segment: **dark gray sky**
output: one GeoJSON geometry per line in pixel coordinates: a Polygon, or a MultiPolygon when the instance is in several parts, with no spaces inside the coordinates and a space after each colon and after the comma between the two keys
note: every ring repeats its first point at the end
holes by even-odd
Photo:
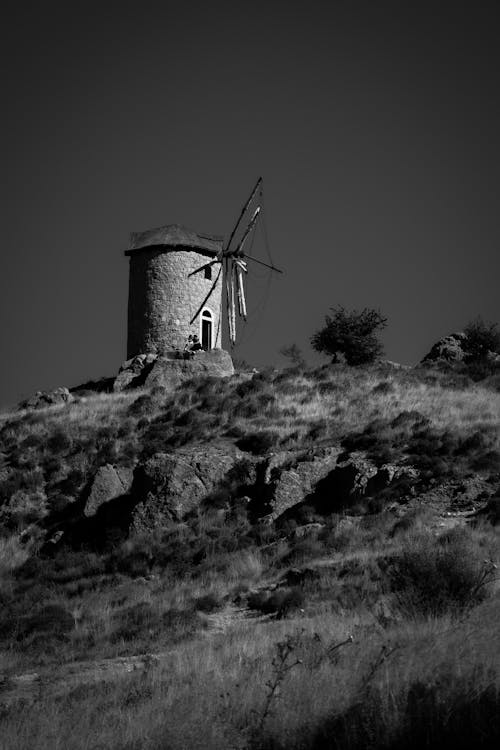
{"type": "Polygon", "coordinates": [[[287,273],[273,280],[265,309],[260,308],[268,279],[259,274],[250,292],[249,309],[257,307],[236,354],[257,365],[282,362],[277,350],[295,341],[309,355],[309,339],[332,305],[380,307],[390,320],[384,338],[388,358],[415,363],[439,336],[459,328],[476,315],[499,321],[500,80],[499,24],[494,3],[341,2],[146,2],[13,2],[3,18],[3,101],[2,260],[0,274],[1,353],[0,404],[11,402],[38,389],[66,385],[116,372],[125,354],[128,261],[123,257],[129,232],[177,222],[199,231],[227,234],[258,174],[264,176],[267,229],[275,263],[287,273]]]}

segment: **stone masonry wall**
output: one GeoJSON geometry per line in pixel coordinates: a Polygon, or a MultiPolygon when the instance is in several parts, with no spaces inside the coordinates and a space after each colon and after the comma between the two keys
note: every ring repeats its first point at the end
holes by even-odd
{"type": "MultiPolygon", "coordinates": [[[[220,268],[218,264],[212,266],[212,280],[206,279],[203,272],[189,278],[191,272],[210,261],[211,257],[192,249],[164,248],[147,248],[130,255],[127,359],[142,353],[153,352],[161,354],[171,349],[183,349],[189,334],[197,334],[201,338],[201,313],[191,326],[189,322],[213,284],[220,268]]],[[[205,307],[212,313],[213,333],[213,348],[221,348],[221,334],[220,317],[222,282],[222,273],[216,287],[205,307]]]]}

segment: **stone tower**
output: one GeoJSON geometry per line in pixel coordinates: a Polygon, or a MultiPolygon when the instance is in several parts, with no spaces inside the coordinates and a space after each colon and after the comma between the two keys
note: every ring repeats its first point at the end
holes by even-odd
{"type": "Polygon", "coordinates": [[[220,349],[222,337],[221,326],[221,308],[222,274],[220,275],[213,293],[194,321],[189,323],[200,307],[215,281],[219,272],[219,263],[190,277],[192,272],[216,257],[222,249],[223,238],[199,234],[179,225],[169,225],[143,232],[131,234],[129,248],[124,254],[130,258],[128,321],[127,359],[139,354],[150,353],[164,354],[169,351],[183,349],[189,334],[197,334],[205,349],[220,349]]]}

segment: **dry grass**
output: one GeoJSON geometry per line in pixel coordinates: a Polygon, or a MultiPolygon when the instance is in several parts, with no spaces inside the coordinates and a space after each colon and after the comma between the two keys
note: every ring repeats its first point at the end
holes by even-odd
{"type": "Polygon", "coordinates": [[[293,429],[298,419],[306,426],[325,420],[335,420],[339,436],[362,430],[368,423],[376,419],[390,421],[404,411],[417,411],[431,420],[436,428],[469,432],[489,426],[500,428],[500,395],[478,386],[463,391],[443,388],[440,384],[431,385],[407,380],[399,374],[381,379],[377,373],[368,372],[350,382],[333,376],[326,383],[336,384],[338,388],[329,394],[304,377],[296,381],[297,390],[304,388],[306,398],[297,405],[296,392],[280,395],[278,408],[284,413],[291,409],[296,409],[296,417],[290,417],[279,429],[284,434],[293,429]],[[381,382],[388,383],[391,390],[378,392],[376,388],[381,382]]]}
{"type": "Polygon", "coordinates": [[[495,451],[500,462],[500,394],[477,385],[459,389],[434,373],[432,377],[424,371],[402,371],[377,368],[356,369],[337,366],[301,372],[264,373],[249,380],[236,377],[227,380],[201,379],[185,384],[169,397],[162,389],[93,396],[63,407],[53,407],[37,412],[2,415],[0,422],[0,451],[9,466],[0,476],[0,512],[2,524],[15,531],[52,514],[77,498],[98,467],[106,463],[134,466],[141,457],[185,445],[224,440],[257,454],[279,449],[299,449],[340,442],[374,423],[389,424],[402,413],[417,412],[429,421],[429,430],[451,434],[458,440],[481,433],[489,436],[490,464],[495,451]]]}
{"type": "Polygon", "coordinates": [[[43,698],[24,715],[13,709],[3,718],[0,748],[65,748],[69,750],[135,748],[215,748],[278,747],[312,747],[311,739],[329,717],[341,716],[370,691],[388,710],[380,711],[378,733],[388,736],[404,724],[407,697],[415,684],[435,684],[438,675],[447,676],[447,685],[440,688],[442,696],[450,698],[457,686],[468,680],[476,695],[489,686],[498,691],[500,642],[497,624],[499,612],[498,600],[477,610],[472,618],[458,623],[445,618],[399,624],[384,632],[353,616],[340,621],[326,616],[242,626],[227,634],[179,646],[166,666],[119,683],[79,691],[63,699],[43,698]],[[267,695],[266,682],[273,675],[272,659],[277,645],[290,635],[295,639],[294,656],[301,662],[288,672],[258,741],[255,737],[267,695]],[[335,659],[327,656],[327,647],[345,640],[348,634],[354,634],[354,642],[340,649],[335,659]]]}
{"type": "MultiPolygon", "coordinates": [[[[457,712],[463,691],[471,704],[481,695],[497,708],[500,683],[499,584],[492,575],[482,583],[485,562],[499,560],[499,533],[489,526],[439,535],[430,509],[414,510],[401,522],[391,511],[350,519],[332,515],[316,533],[301,540],[292,527],[252,527],[249,520],[207,512],[164,534],[130,538],[104,553],[65,550],[52,559],[36,557],[36,533],[28,547],[20,541],[22,528],[32,528],[30,501],[43,496],[46,514],[56,493],[78,493],[98,466],[107,461],[132,465],[143,455],[185,444],[252,438],[256,453],[263,448],[255,437],[265,432],[273,450],[336,443],[358,434],[377,419],[381,431],[403,412],[417,412],[430,421],[426,429],[463,438],[487,433],[489,442],[475,451],[500,449],[500,393],[476,385],[464,389],[440,374],[376,368],[329,368],[266,374],[252,379],[202,380],[185,385],[170,397],[162,391],[101,395],[38,413],[0,414],[0,454],[5,454],[8,467],[0,483],[7,499],[2,510],[12,529],[0,539],[1,669],[4,675],[35,669],[57,670],[62,663],[148,652],[170,652],[167,664],[120,681],[79,688],[56,698],[48,688],[28,707],[18,703],[0,712],[0,749],[112,750],[306,748],[331,747],[335,735],[339,750],[367,747],[393,749],[410,742],[419,708],[415,702],[419,689],[432,717],[431,728],[437,738],[442,729],[438,705],[457,712]],[[285,616],[231,621],[231,610],[256,589],[285,591],[284,577],[298,567],[309,572],[299,584],[303,612],[292,610],[285,616]],[[293,666],[286,672],[263,720],[277,646],[293,638],[293,666]],[[226,631],[211,630],[211,611],[226,616],[226,631]],[[354,641],[329,654],[327,649],[351,636],[354,641]],[[15,493],[24,514],[8,505],[15,493]],[[422,598],[422,584],[435,598],[422,598]]],[[[475,713],[469,728],[480,725],[475,713]]]]}
{"type": "Polygon", "coordinates": [[[498,560],[500,543],[496,530],[486,526],[442,535],[441,540],[419,524],[415,523],[384,546],[390,523],[361,523],[344,551],[304,560],[303,565],[316,573],[301,584],[304,612],[293,611],[284,619],[232,621],[224,633],[209,630],[207,616],[196,612],[196,601],[209,595],[223,611],[238,591],[275,586],[287,570],[284,560],[294,543],[290,539],[271,555],[263,549],[245,549],[229,554],[222,574],[219,556],[198,576],[175,580],[167,572],[148,580],[123,578],[69,598],[61,585],[44,594],[52,604],[65,609],[73,619],[73,625],[51,653],[48,633],[34,651],[32,642],[22,644],[23,657],[13,661],[11,650],[2,655],[4,675],[49,665],[56,678],[58,662],[157,651],[172,653],[164,668],[152,668],[138,677],[90,688],[82,687],[59,698],[41,694],[20,722],[19,704],[13,705],[0,720],[0,747],[7,749],[58,747],[73,750],[84,748],[215,748],[286,747],[316,747],[310,743],[330,716],[342,716],[356,705],[369,684],[372,697],[392,707],[376,731],[384,734],[404,725],[405,703],[415,684],[431,684],[438,674],[447,675],[448,695],[466,678],[479,693],[486,683],[498,687],[498,582],[487,586],[485,603],[456,608],[452,595],[449,607],[440,606],[436,611],[421,608],[417,597],[413,609],[400,600],[398,587],[392,592],[388,572],[411,554],[418,584],[421,567],[429,577],[428,559],[445,548],[456,550],[453,575],[461,582],[483,558],[498,560]],[[268,717],[262,722],[268,681],[273,675],[273,660],[277,646],[293,635],[294,658],[301,662],[287,672],[268,717]],[[353,635],[354,640],[329,657],[327,649],[353,635]],[[156,625],[171,612],[188,614],[174,621],[170,618],[160,630],[156,625]],[[293,744],[298,736],[303,744],[293,744]]]}
{"type": "Polygon", "coordinates": [[[126,423],[127,412],[134,403],[144,402],[129,419],[131,428],[136,426],[140,415],[150,424],[162,416],[175,404],[181,405],[176,417],[195,408],[207,414],[219,412],[219,427],[223,429],[229,424],[236,431],[247,431],[251,425],[263,423],[270,430],[276,430],[282,438],[294,432],[304,436],[310,427],[318,422],[334,420],[339,436],[361,430],[373,419],[390,421],[404,411],[417,411],[429,418],[436,428],[464,431],[500,426],[500,394],[478,385],[461,389],[448,385],[437,377],[427,378],[426,371],[386,370],[378,368],[348,368],[337,366],[298,373],[292,370],[249,381],[234,378],[216,383],[211,379],[196,381],[197,388],[190,382],[182,386],[170,399],[161,393],[151,397],[145,389],[116,394],[97,394],[66,406],[56,406],[35,412],[0,413],[0,422],[21,441],[30,435],[44,436],[60,427],[66,429],[75,442],[104,426],[126,423]],[[250,406],[253,398],[257,399],[255,415],[240,416],[238,412],[250,406]],[[225,412],[224,407],[239,404],[236,414],[225,412]]]}

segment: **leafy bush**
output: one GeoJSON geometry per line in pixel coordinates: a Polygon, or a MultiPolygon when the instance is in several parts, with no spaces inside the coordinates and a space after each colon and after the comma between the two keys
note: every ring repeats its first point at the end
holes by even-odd
{"type": "Polygon", "coordinates": [[[331,355],[333,363],[339,361],[339,355],[343,356],[348,365],[360,365],[372,362],[383,353],[383,348],[377,336],[377,332],[384,328],[388,322],[378,310],[366,308],[361,311],[356,310],[349,312],[341,306],[332,309],[333,317],[326,316],[325,326],[314,334],[311,340],[311,344],[316,351],[331,355]]]}
{"type": "Polygon", "coordinates": [[[479,317],[467,325],[464,330],[466,337],[465,343],[466,355],[466,361],[471,362],[479,362],[486,359],[490,353],[500,353],[500,333],[497,323],[486,322],[479,317]]]}

